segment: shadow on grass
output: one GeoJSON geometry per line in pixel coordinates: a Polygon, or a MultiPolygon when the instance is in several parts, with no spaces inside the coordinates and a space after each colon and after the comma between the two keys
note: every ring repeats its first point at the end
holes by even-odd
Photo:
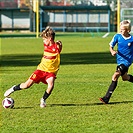
{"type": "Polygon", "coordinates": [[[93,106],[102,105],[106,105],[119,104],[124,104],[133,103],[133,101],[124,101],[120,102],[110,102],[109,104],[97,103],[93,103],[79,104],[49,104],[50,107],[57,106],[93,106]]]}
{"type": "Polygon", "coordinates": [[[35,107],[13,107],[15,108],[11,108],[14,109],[30,109],[35,107]]]}
{"type": "Polygon", "coordinates": [[[104,64],[115,63],[115,58],[112,57],[109,52],[98,52],[100,53],[96,52],[92,52],[94,53],[70,53],[62,54],[61,57],[61,64],[64,65],[68,65],[66,64],[70,65],[73,64],[71,65],[82,64],[104,64]]]}
{"type": "MultiPolygon", "coordinates": [[[[104,64],[115,63],[115,58],[114,58],[109,54],[111,53],[105,52],[101,52],[99,53],[95,52],[93,53],[65,53],[61,54],[61,65],[68,65],[85,64],[104,64]]],[[[13,67],[18,66],[36,66],[40,63],[42,55],[38,54],[33,55],[32,53],[32,55],[28,54],[17,54],[15,55],[7,55],[1,56],[1,64],[3,67],[6,66],[15,66],[13,67]]]]}
{"type": "MultiPolygon", "coordinates": [[[[109,104],[97,103],[92,103],[78,104],[73,103],[71,104],[66,104],[68,103],[64,104],[48,104],[47,107],[49,107],[62,106],[66,107],[73,106],[97,106],[102,105],[106,106],[104,105],[108,106],[106,105],[119,104],[124,104],[133,103],[133,101],[123,101],[121,102],[110,102],[109,104]]],[[[30,109],[35,107],[30,107],[26,106],[28,107],[15,107],[11,109],[30,109]]],[[[39,104],[38,105],[39,107],[39,104]]]]}
{"type": "Polygon", "coordinates": [[[124,101],[120,102],[111,102],[108,104],[124,104],[133,103],[133,101],[124,101]]]}

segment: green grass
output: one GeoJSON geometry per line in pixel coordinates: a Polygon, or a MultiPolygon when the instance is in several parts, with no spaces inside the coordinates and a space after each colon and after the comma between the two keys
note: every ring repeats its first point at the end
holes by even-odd
{"type": "MultiPolygon", "coordinates": [[[[110,104],[106,105],[101,104],[98,98],[104,95],[111,81],[112,74],[114,73],[116,65],[115,58],[110,55],[109,50],[109,46],[108,44],[112,37],[112,35],[106,38],[102,39],[102,33],[96,36],[92,36],[88,33],[80,34],[57,34],[56,40],[62,40],[63,44],[63,50],[61,56],[61,65],[57,77],[54,90],[50,97],[47,100],[47,107],[42,110],[39,106],[40,100],[47,86],[41,83],[38,85],[36,84],[27,90],[15,92],[11,96],[15,101],[15,105],[14,109],[4,109],[0,104],[0,115],[1,119],[0,126],[0,132],[3,133],[132,133],[133,111],[132,107],[133,103],[133,98],[132,91],[133,87],[131,83],[127,82],[123,82],[120,77],[118,86],[110,100],[110,104]]],[[[2,38],[1,41],[1,88],[0,100],[4,99],[3,93],[14,84],[18,84],[25,81],[36,68],[41,59],[43,52],[43,47],[41,38],[2,38]]],[[[129,73],[133,74],[132,65],[129,70],[129,73]]]]}

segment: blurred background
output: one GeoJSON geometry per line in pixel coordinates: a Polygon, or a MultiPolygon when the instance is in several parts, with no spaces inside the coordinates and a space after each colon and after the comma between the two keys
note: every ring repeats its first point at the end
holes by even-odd
{"type": "Polygon", "coordinates": [[[73,32],[86,31],[84,32],[92,31],[101,32],[99,31],[108,32],[116,32],[117,30],[117,18],[118,12],[120,15],[120,21],[126,19],[132,20],[131,21],[133,26],[133,0],[80,0],[0,0],[0,31],[25,31],[36,32],[38,26],[40,33],[47,25],[51,26],[54,30],[64,32],[73,32]],[[120,2],[119,7],[120,5],[120,11],[119,13],[117,9],[118,9],[118,1],[120,2]]]}

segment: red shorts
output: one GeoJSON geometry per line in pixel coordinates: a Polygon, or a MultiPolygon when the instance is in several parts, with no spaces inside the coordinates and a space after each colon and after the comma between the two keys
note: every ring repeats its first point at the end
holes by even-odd
{"type": "Polygon", "coordinates": [[[53,73],[46,72],[39,70],[35,70],[37,71],[34,71],[32,75],[31,74],[30,79],[34,81],[36,83],[44,82],[42,83],[47,84],[46,80],[51,77],[57,78],[55,77],[57,76],[53,73]]]}

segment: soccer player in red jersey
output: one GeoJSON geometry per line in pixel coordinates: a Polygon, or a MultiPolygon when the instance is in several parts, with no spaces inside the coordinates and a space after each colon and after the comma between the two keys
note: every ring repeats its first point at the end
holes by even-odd
{"type": "Polygon", "coordinates": [[[42,108],[46,106],[46,99],[48,98],[52,91],[54,87],[54,82],[56,78],[57,73],[59,69],[60,63],[60,53],[62,49],[62,42],[60,41],[54,41],[55,37],[55,32],[48,26],[41,34],[42,40],[43,38],[44,46],[44,53],[42,59],[40,63],[37,67],[37,68],[32,74],[26,82],[18,84],[13,86],[4,93],[4,96],[7,97],[12,93],[15,91],[26,89],[30,87],[35,83],[37,83],[44,82],[42,83],[47,84],[47,88],[43,96],[40,101],[40,107],[42,108]]]}

